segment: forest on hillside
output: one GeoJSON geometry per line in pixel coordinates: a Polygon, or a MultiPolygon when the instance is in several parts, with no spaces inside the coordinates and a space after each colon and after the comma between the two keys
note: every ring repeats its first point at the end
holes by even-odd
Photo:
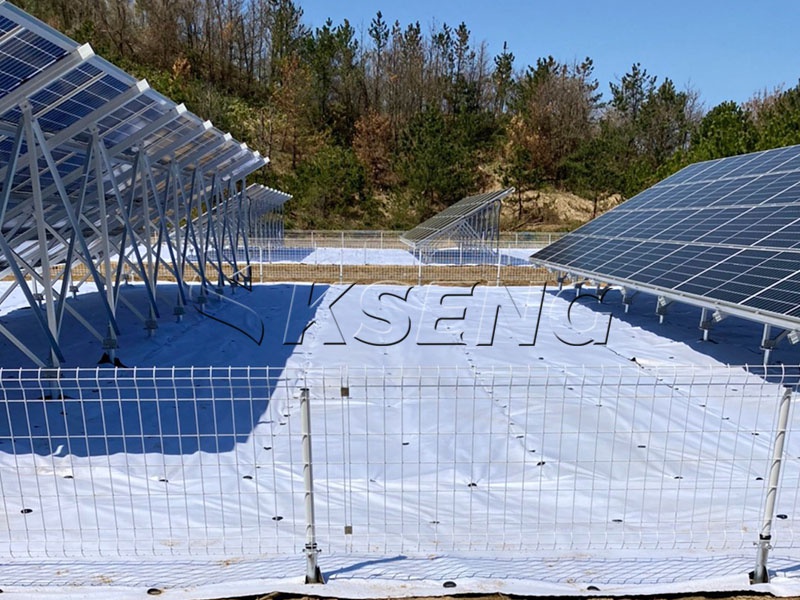
{"type": "MultiPolygon", "coordinates": [[[[503,186],[515,186],[522,211],[522,199],[542,190],[568,191],[598,203],[613,196],[629,197],[688,163],[800,142],[800,86],[757,92],[745,103],[724,102],[708,109],[700,104],[700,90],[679,88],[666,74],[652,74],[632,56],[630,70],[618,80],[601,86],[594,75],[592,58],[565,64],[548,55],[529,65],[518,64],[510,47],[493,57],[464,22],[454,26],[391,22],[378,11],[364,32],[345,21],[312,29],[304,23],[302,5],[292,0],[14,0],[22,8],[80,42],[91,43],[96,52],[139,77],[147,79],[153,87],[271,158],[271,166],[256,177],[260,182],[294,194],[287,217],[290,226],[312,228],[408,228],[463,196],[503,186]]],[[[534,206],[525,217],[518,222],[532,228],[541,220],[534,206]]]]}

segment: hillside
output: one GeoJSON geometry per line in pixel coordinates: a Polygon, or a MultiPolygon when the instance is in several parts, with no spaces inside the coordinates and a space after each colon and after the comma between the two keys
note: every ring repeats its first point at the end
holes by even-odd
{"type": "Polygon", "coordinates": [[[99,54],[149,82],[153,87],[272,159],[271,166],[255,176],[257,181],[294,194],[286,224],[297,228],[401,229],[419,222],[465,196],[510,185],[522,191],[522,200],[506,209],[507,229],[569,228],[595,214],[593,198],[630,197],[690,162],[800,143],[800,86],[757,94],[746,103],[724,102],[705,111],[699,90],[679,88],[667,74],[654,75],[636,61],[618,81],[598,81],[591,58],[566,63],[546,55],[529,64],[518,64],[511,47],[492,57],[465,23],[421,27],[419,23],[387,22],[379,11],[362,32],[346,20],[311,29],[304,21],[302,5],[292,0],[220,0],[213,2],[65,1],[20,0],[20,6],[76,40],[90,43],[99,54]]]}
{"type": "Polygon", "coordinates": [[[593,201],[568,192],[538,190],[513,195],[504,200],[501,212],[501,231],[566,231],[574,229],[622,202],[621,196],[617,195],[597,201],[596,207],[593,201]]]}

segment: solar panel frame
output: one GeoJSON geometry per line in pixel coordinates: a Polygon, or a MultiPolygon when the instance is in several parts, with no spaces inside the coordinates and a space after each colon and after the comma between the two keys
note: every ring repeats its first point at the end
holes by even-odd
{"type": "MultiPolygon", "coordinates": [[[[114,98],[135,83],[135,79],[102,59],[92,56],[60,77],[55,79],[31,96],[33,107],[46,132],[51,133],[62,130],[114,98]]],[[[37,38],[31,30],[39,30],[58,43],[43,38],[39,45],[60,49],[57,54],[62,58],[79,46],[65,37],[42,26],[20,11],[3,3],[3,18],[13,21],[5,15],[9,11],[25,25],[10,28],[21,36],[37,38]]],[[[0,118],[10,123],[17,123],[21,115],[18,107],[14,107],[0,118]]],[[[161,143],[166,143],[165,136],[176,139],[181,132],[174,125],[162,129],[161,143]]],[[[26,74],[27,78],[44,73],[43,68],[26,74]]],[[[127,135],[135,135],[135,128],[128,123],[127,135]]],[[[176,105],[161,96],[164,101],[163,108],[176,105]]],[[[264,161],[253,160],[253,166],[257,168],[264,161]]],[[[122,159],[132,160],[132,152],[122,159]]],[[[156,135],[149,142],[155,143],[156,135]]],[[[10,43],[12,39],[6,39],[5,43],[10,43]]],[[[119,143],[120,138],[112,140],[119,143]]],[[[187,121],[195,120],[187,117],[187,121]]]]}
{"type": "MultiPolygon", "coordinates": [[[[68,249],[84,235],[83,260],[91,270],[99,252],[109,256],[109,239],[101,239],[103,228],[108,227],[111,237],[119,236],[126,226],[132,235],[126,244],[133,244],[140,231],[157,231],[164,218],[170,218],[172,207],[162,210],[160,202],[168,196],[151,195],[152,188],[163,189],[171,168],[192,169],[195,165],[174,163],[174,156],[197,155],[198,145],[185,135],[190,126],[205,122],[98,56],[86,45],[80,45],[7,2],[0,0],[0,180],[9,178],[2,210],[2,230],[9,256],[0,256],[0,275],[13,277],[34,307],[23,272],[42,279],[49,308],[56,292],[51,267],[64,274],[63,261],[72,253],[68,249]],[[149,167],[148,175],[132,171],[137,152],[170,154],[149,167]],[[86,200],[77,222],[70,211],[82,198],[86,200]]],[[[214,129],[213,144],[201,155],[212,154],[214,148],[230,153],[229,159],[210,158],[200,176],[200,194],[210,186],[210,177],[233,178],[238,182],[267,162],[263,156],[214,129]]],[[[221,203],[226,214],[236,215],[233,205],[240,201],[239,187],[231,185],[225,195],[203,196],[208,203],[221,203]]],[[[52,323],[41,330],[47,335],[60,328],[52,323]]],[[[45,320],[50,321],[54,312],[49,310],[45,320]]],[[[138,242],[151,244],[145,235],[138,242]]],[[[28,358],[37,353],[28,349],[28,358]]],[[[188,190],[185,180],[179,186],[188,190]]]]}
{"type": "Polygon", "coordinates": [[[800,329],[800,149],[800,145],[782,148],[690,165],[533,255],[532,261],[556,271],[645,291],[709,308],[721,308],[745,318],[790,329],[800,329]]]}
{"type": "Polygon", "coordinates": [[[287,202],[292,199],[293,195],[256,183],[248,185],[246,192],[248,197],[253,201],[261,203],[263,207],[269,210],[275,209],[282,206],[287,202]]]}
{"type": "Polygon", "coordinates": [[[400,236],[401,241],[414,248],[418,248],[430,242],[434,239],[445,236],[471,216],[500,201],[514,191],[514,187],[501,190],[467,197],[462,199],[400,236]]]}

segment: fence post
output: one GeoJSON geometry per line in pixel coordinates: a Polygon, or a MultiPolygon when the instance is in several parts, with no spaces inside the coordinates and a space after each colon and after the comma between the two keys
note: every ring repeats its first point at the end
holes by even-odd
{"type": "Polygon", "coordinates": [[[498,242],[496,250],[497,250],[497,260],[496,283],[496,287],[499,287],[501,283],[501,275],[502,255],[500,249],[499,237],[498,242]]]}
{"type": "Polygon", "coordinates": [[[316,584],[325,583],[317,562],[317,557],[320,551],[317,546],[315,530],[315,517],[313,484],[311,432],[309,392],[309,388],[301,388],[300,402],[302,439],[303,467],[305,494],[306,541],[304,551],[307,558],[305,584],[316,584]]]}
{"type": "Polygon", "coordinates": [[[344,259],[344,254],[345,244],[344,233],[342,230],[341,235],[341,249],[340,254],[339,277],[339,284],[343,283],[344,259]]]}
{"type": "Polygon", "coordinates": [[[768,553],[771,548],[771,531],[779,482],[785,440],[792,395],[790,388],[786,388],[781,398],[779,409],[778,422],[769,474],[763,522],[759,535],[756,563],[752,578],[752,583],[768,583],[769,577],[767,566],[768,553]]]}

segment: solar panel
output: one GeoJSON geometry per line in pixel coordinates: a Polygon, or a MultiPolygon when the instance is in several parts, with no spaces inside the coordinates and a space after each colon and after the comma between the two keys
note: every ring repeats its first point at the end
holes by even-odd
{"type": "MultiPolygon", "coordinates": [[[[97,287],[117,295],[122,270],[111,267],[111,255],[144,282],[150,296],[149,305],[140,315],[157,315],[154,277],[169,253],[171,274],[179,280],[188,262],[175,257],[190,233],[197,238],[210,232],[191,233],[188,228],[213,228],[218,215],[224,215],[226,236],[237,240],[246,224],[239,218],[247,175],[268,163],[267,159],[100,57],[86,45],[80,45],[7,2],[0,0],[0,278],[12,277],[32,307],[39,307],[28,282],[44,290],[46,311],[34,311],[42,332],[48,339],[49,357],[39,356],[20,340],[9,338],[14,345],[40,366],[58,364],[60,357],[57,337],[64,310],[53,305],[62,301],[70,283],[69,263],[83,263],[97,287]],[[214,214],[198,221],[201,209],[214,214]]],[[[106,323],[86,328],[92,335],[114,326],[117,297],[107,300],[104,293],[106,323]]],[[[223,264],[217,260],[214,285],[220,287],[225,277],[223,264]]],[[[205,256],[201,276],[204,282],[213,260],[205,256]]],[[[87,323],[97,315],[83,315],[87,323]]],[[[247,273],[236,266],[234,273],[247,273]]]]}
{"type": "Polygon", "coordinates": [[[249,231],[251,238],[272,243],[277,242],[282,242],[284,236],[283,205],[293,197],[283,192],[258,184],[251,184],[246,191],[248,202],[247,213],[249,225],[249,231]]]}
{"type": "Polygon", "coordinates": [[[279,208],[293,197],[292,195],[255,183],[247,187],[247,195],[253,205],[257,204],[260,210],[267,212],[279,208]]]}
{"type": "Polygon", "coordinates": [[[467,197],[450,206],[401,236],[401,240],[415,248],[442,236],[446,236],[474,215],[498,203],[513,191],[513,187],[508,189],[467,197]]]}
{"type": "Polygon", "coordinates": [[[800,146],[791,146],[690,165],[548,246],[531,258],[536,262],[554,270],[649,291],[704,306],[724,307],[747,318],[788,328],[800,328],[800,146]]]}

